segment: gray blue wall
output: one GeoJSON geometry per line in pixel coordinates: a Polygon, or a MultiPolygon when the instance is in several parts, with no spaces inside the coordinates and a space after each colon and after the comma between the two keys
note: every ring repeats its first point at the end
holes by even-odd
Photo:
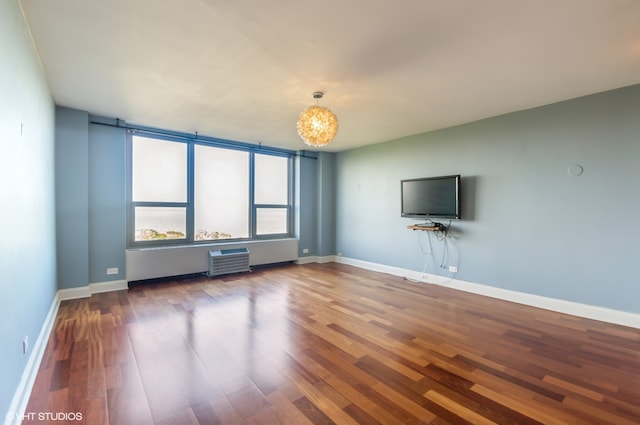
{"type": "Polygon", "coordinates": [[[299,257],[314,256],[330,256],[335,254],[335,162],[336,154],[325,152],[301,152],[296,161],[296,231],[295,235],[299,240],[299,257]],[[303,251],[307,249],[307,254],[303,251]]]}
{"type": "Polygon", "coordinates": [[[316,255],[323,256],[334,255],[336,252],[335,238],[336,234],[335,194],[336,182],[335,163],[336,153],[321,152],[318,156],[316,189],[315,191],[317,199],[317,218],[316,222],[318,238],[316,248],[316,255]]]}
{"type": "MultiPolygon", "coordinates": [[[[634,242],[640,234],[635,218],[640,202],[635,182],[639,180],[638,163],[640,126],[635,118],[640,111],[640,86],[635,86],[344,152],[315,154],[316,159],[297,158],[297,206],[296,235],[300,240],[300,256],[324,256],[341,253],[346,257],[533,294],[638,313],[639,288],[634,284],[632,264],[639,252],[634,242]],[[401,179],[462,173],[463,220],[452,223],[452,238],[446,243],[406,229],[413,220],[399,218],[399,183],[401,179]],[[568,176],[567,169],[576,163],[584,167],[583,175],[568,176]],[[449,264],[458,267],[458,273],[449,273],[449,264]]],[[[80,137],[88,142],[87,165],[88,262],[79,256],[71,271],[86,270],[89,280],[76,286],[124,278],[125,220],[124,131],[90,124],[87,135],[80,137]],[[106,267],[119,267],[119,275],[106,276],[106,267]]],[[[85,170],[71,157],[61,161],[60,166],[85,170]]],[[[79,127],[87,113],[67,110],[79,127]]],[[[66,245],[65,235],[59,235],[59,244],[66,245]]]]}
{"type": "Polygon", "coordinates": [[[125,130],[97,124],[91,122],[113,123],[108,120],[91,116],[86,112],[56,106],[56,194],[58,265],[58,284],[61,289],[83,287],[91,284],[125,279],[126,220],[125,159],[125,130]],[[118,268],[118,274],[106,275],[107,268],[118,268]]]}
{"type": "Polygon", "coordinates": [[[89,223],[88,217],[89,205],[89,191],[88,187],[89,177],[88,160],[89,156],[88,129],[89,124],[88,113],[65,108],[56,107],[55,155],[56,161],[56,174],[55,178],[56,194],[57,271],[58,286],[62,289],[85,286],[88,284],[89,270],[88,254],[89,255],[88,239],[89,223]]]}
{"type": "Polygon", "coordinates": [[[0,199],[2,203],[0,210],[1,229],[0,245],[0,420],[11,414],[8,410],[32,350],[23,355],[22,340],[27,335],[33,347],[55,296],[56,288],[54,193],[54,105],[17,1],[0,1],[0,96],[0,199]]]}
{"type": "MultiPolygon", "coordinates": [[[[639,256],[640,164],[640,85],[337,154],[319,153],[317,159],[299,159],[296,186],[298,203],[296,233],[309,255],[327,256],[340,252],[348,258],[448,276],[447,265],[458,266],[457,279],[587,304],[640,313],[640,291],[635,263],[639,256]],[[434,239],[430,248],[424,233],[405,229],[414,221],[399,218],[399,181],[404,178],[462,173],[463,177],[463,220],[454,222],[446,259],[442,260],[445,244],[434,239]],[[565,170],[575,163],[584,167],[583,175],[570,177],[565,170]]],[[[17,1],[0,1],[0,63],[12,65],[0,67],[0,186],[2,235],[0,246],[0,413],[4,419],[31,352],[22,354],[22,340],[27,335],[34,344],[58,288],[74,288],[100,282],[124,279],[126,242],[125,131],[90,123],[89,113],[63,108],[55,109],[17,1]],[[117,275],[106,275],[106,268],[119,268],[117,275]]]]}
{"type": "MultiPolygon", "coordinates": [[[[126,137],[125,130],[96,124],[90,124],[89,129],[89,275],[90,283],[97,283],[125,279],[126,219],[126,184],[125,163],[126,137]],[[107,268],[118,268],[118,273],[114,275],[106,275],[107,268]]],[[[99,119],[94,117],[94,122],[99,119]]]]}
{"type": "MultiPolygon", "coordinates": [[[[56,186],[58,227],[58,282],[61,289],[84,287],[90,284],[125,279],[126,218],[126,131],[122,128],[113,128],[117,120],[101,117],[91,116],[87,112],[56,106],[56,161],[58,182],[56,186]],[[119,268],[116,275],[106,275],[106,268],[119,268]]],[[[334,236],[335,232],[333,206],[334,154],[323,153],[318,155],[308,154],[310,158],[298,157],[296,163],[296,178],[297,204],[295,226],[295,234],[300,239],[299,255],[329,255],[335,252],[334,236]],[[309,253],[303,253],[302,248],[309,248],[309,253]]]]}
{"type": "Polygon", "coordinates": [[[318,158],[316,153],[311,153],[301,152],[300,156],[296,157],[295,166],[296,170],[295,189],[295,209],[294,213],[295,229],[294,235],[299,241],[298,248],[300,257],[317,255],[316,249],[318,242],[318,237],[316,224],[318,217],[317,180],[318,182],[318,158]],[[305,254],[304,250],[308,250],[305,254]]]}
{"type": "Polygon", "coordinates": [[[640,314],[640,285],[635,265],[640,256],[640,118],[640,85],[621,89],[340,153],[337,157],[336,249],[347,257],[416,271],[420,271],[517,291],[640,314]],[[451,225],[453,238],[448,245],[448,257],[442,262],[445,244],[432,238],[433,255],[424,254],[429,250],[425,233],[405,229],[416,220],[400,218],[400,179],[449,174],[462,174],[463,219],[451,225]],[[574,164],[580,164],[585,170],[581,176],[570,176],[566,170],[574,164]],[[448,265],[458,266],[458,273],[449,274],[448,265]]]}

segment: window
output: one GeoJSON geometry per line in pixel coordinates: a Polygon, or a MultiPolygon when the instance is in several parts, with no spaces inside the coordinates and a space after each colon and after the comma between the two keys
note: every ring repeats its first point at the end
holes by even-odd
{"type": "Polygon", "coordinates": [[[289,214],[288,201],[288,162],[286,158],[259,154],[255,154],[255,187],[254,198],[256,222],[256,235],[284,234],[288,232],[288,218],[289,214]]]}
{"type": "Polygon", "coordinates": [[[202,145],[195,145],[195,240],[237,239],[249,237],[249,153],[202,145]]]}
{"type": "Polygon", "coordinates": [[[140,137],[134,137],[132,148],[131,196],[134,220],[134,241],[147,241],[173,239],[186,240],[187,233],[187,144],[140,137]]]}
{"type": "Polygon", "coordinates": [[[261,238],[288,237],[291,232],[291,160],[288,152],[257,153],[255,148],[241,145],[236,149],[211,142],[206,144],[200,140],[176,140],[136,134],[129,137],[130,148],[129,199],[130,210],[129,223],[130,246],[227,240],[243,240],[261,238]]]}

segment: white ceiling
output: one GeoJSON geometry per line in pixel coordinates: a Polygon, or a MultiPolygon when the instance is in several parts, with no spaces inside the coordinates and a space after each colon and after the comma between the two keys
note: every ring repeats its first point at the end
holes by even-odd
{"type": "Polygon", "coordinates": [[[298,150],[306,147],[295,132],[297,116],[305,107],[315,103],[311,92],[322,89],[326,93],[320,104],[333,110],[339,118],[339,134],[325,150],[339,151],[520,110],[640,82],[640,0],[179,0],[20,0],[56,104],[125,120],[129,123],[298,150]]]}

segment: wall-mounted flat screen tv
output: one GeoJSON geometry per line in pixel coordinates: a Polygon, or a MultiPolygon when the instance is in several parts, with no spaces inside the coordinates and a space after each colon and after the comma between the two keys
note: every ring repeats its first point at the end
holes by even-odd
{"type": "Polygon", "coordinates": [[[461,219],[460,198],[460,175],[451,175],[449,176],[443,176],[402,180],[401,183],[401,216],[409,218],[432,219],[430,218],[447,219],[461,219]]]}

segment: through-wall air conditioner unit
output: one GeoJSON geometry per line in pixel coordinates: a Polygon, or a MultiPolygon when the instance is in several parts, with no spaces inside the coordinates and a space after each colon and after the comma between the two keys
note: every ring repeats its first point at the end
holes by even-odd
{"type": "Polygon", "coordinates": [[[238,249],[215,250],[209,250],[209,263],[208,276],[210,277],[234,273],[250,271],[249,262],[249,250],[246,248],[236,248],[238,249]]]}

